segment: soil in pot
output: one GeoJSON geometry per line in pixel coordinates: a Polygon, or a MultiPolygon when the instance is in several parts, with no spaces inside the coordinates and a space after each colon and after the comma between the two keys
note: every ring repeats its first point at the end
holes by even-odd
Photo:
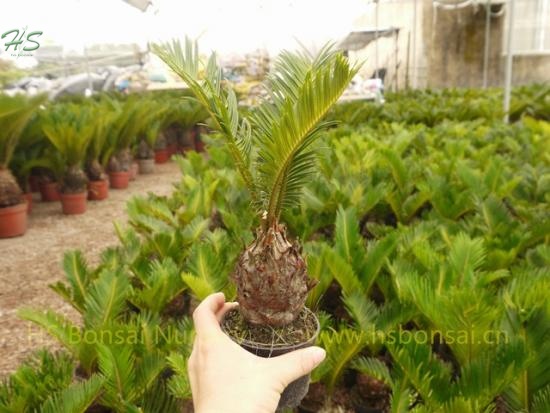
{"type": "Polygon", "coordinates": [[[88,194],[86,190],[85,192],[70,194],[72,193],[62,193],[61,196],[62,210],[64,215],[73,215],[82,214],[86,212],[87,198],[88,194]]]}
{"type": "Polygon", "coordinates": [[[114,189],[125,189],[129,186],[130,175],[129,171],[122,171],[118,172],[109,172],[110,187],[114,189]]]}
{"type": "Polygon", "coordinates": [[[27,226],[27,202],[23,202],[18,204],[7,207],[0,208],[0,238],[8,238],[22,235],[26,232],[27,226]]]}
{"type": "Polygon", "coordinates": [[[139,172],[141,174],[150,174],[154,173],[155,169],[155,160],[153,159],[140,159],[138,160],[139,172]]]}
{"type": "Polygon", "coordinates": [[[40,188],[41,198],[42,202],[55,202],[60,200],[60,195],[59,186],[57,182],[43,182],[40,184],[40,188]]]}
{"type": "Polygon", "coordinates": [[[97,200],[97,201],[106,199],[108,196],[108,192],[109,182],[105,179],[95,181],[88,181],[88,199],[91,200],[97,200]]]}
{"type": "MultiPolygon", "coordinates": [[[[260,357],[270,358],[285,354],[292,351],[312,346],[315,342],[320,331],[320,326],[317,318],[309,309],[304,308],[296,319],[291,324],[281,327],[273,327],[265,325],[254,325],[247,322],[237,308],[227,313],[222,322],[222,330],[234,341],[248,351],[260,357]]],[[[297,407],[308,391],[310,378],[308,374],[287,385],[281,396],[277,411],[297,407]]]]}
{"type": "Polygon", "coordinates": [[[155,150],[155,162],[159,164],[166,163],[169,159],[169,154],[167,149],[157,149],[159,150],[155,150]]]}

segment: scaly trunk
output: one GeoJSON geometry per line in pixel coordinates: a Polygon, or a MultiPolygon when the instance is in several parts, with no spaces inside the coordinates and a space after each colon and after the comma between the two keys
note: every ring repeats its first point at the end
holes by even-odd
{"type": "Polygon", "coordinates": [[[21,198],[22,192],[15,178],[9,169],[0,168],[0,208],[5,207],[16,205],[22,202],[21,198]]]}
{"type": "Polygon", "coordinates": [[[131,166],[132,160],[132,155],[130,149],[122,149],[117,153],[111,156],[108,164],[108,168],[109,172],[118,172],[129,171],[131,166]]]}
{"type": "Polygon", "coordinates": [[[275,326],[282,326],[292,322],[304,307],[308,291],[315,286],[315,282],[307,276],[306,262],[301,255],[299,245],[287,239],[285,226],[276,223],[271,226],[257,230],[256,240],[241,254],[233,275],[233,279],[236,283],[239,306],[244,318],[251,323],[275,326]]]}
{"type": "Polygon", "coordinates": [[[89,179],[92,181],[98,181],[106,179],[106,175],[104,169],[98,160],[93,160],[93,161],[89,163],[86,169],[87,174],[89,179]]]}
{"type": "Polygon", "coordinates": [[[88,180],[85,173],[79,166],[73,166],[68,168],[68,169],[64,176],[62,185],[61,190],[62,193],[69,194],[80,193],[86,190],[88,180]]]}
{"type": "Polygon", "coordinates": [[[154,159],[155,155],[155,154],[154,150],[150,147],[146,141],[142,139],[139,144],[138,146],[137,157],[139,159],[154,159]]]}
{"type": "Polygon", "coordinates": [[[167,140],[163,132],[159,132],[158,138],[157,139],[155,143],[155,149],[157,150],[161,150],[166,149],[167,145],[167,140]]]}

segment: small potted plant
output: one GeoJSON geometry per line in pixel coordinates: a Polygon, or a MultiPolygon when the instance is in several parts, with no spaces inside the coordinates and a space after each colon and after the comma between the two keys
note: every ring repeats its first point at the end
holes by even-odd
{"type": "Polygon", "coordinates": [[[67,215],[81,214],[85,212],[88,194],[87,189],[88,179],[83,169],[83,165],[86,158],[87,149],[93,135],[94,127],[94,120],[90,115],[90,109],[84,105],[68,104],[57,104],[45,113],[42,120],[42,128],[46,136],[52,144],[56,151],[50,154],[50,161],[57,166],[53,168],[59,171],[62,212],[67,215]]]}
{"type": "Polygon", "coordinates": [[[114,150],[108,163],[108,170],[111,188],[118,189],[124,189],[128,187],[130,179],[131,170],[133,162],[132,148],[135,144],[139,132],[143,126],[143,118],[147,115],[148,106],[142,104],[137,97],[133,97],[122,103],[116,102],[111,102],[118,114],[117,118],[110,132],[110,141],[114,146],[114,150]]]}
{"type": "Polygon", "coordinates": [[[108,132],[116,117],[116,113],[111,111],[109,107],[103,103],[98,103],[92,109],[92,114],[94,126],[87,153],[86,166],[85,170],[88,178],[88,200],[103,200],[107,198],[109,185],[108,177],[105,171],[106,164],[111,156],[114,148],[108,140],[108,132]]]}
{"type": "MultiPolygon", "coordinates": [[[[326,47],[316,56],[283,52],[275,63],[274,71],[269,75],[265,86],[269,97],[245,119],[239,115],[236,94],[222,79],[222,74],[214,54],[209,60],[204,80],[199,77],[198,47],[187,39],[185,52],[177,40],[171,44],[153,45],[154,52],[178,75],[183,79],[211,116],[213,126],[225,139],[236,166],[251,194],[259,219],[255,239],[240,255],[232,276],[237,288],[238,309],[228,313],[222,323],[223,330],[244,348],[259,356],[272,357],[313,344],[319,331],[318,318],[305,307],[306,296],[315,283],[308,277],[306,262],[297,241],[289,237],[281,220],[282,213],[299,201],[302,188],[315,170],[317,156],[311,144],[330,123],[321,120],[345,90],[358,68],[351,66],[344,54],[326,47]]],[[[296,407],[307,392],[310,377],[302,377],[287,387],[281,396],[278,409],[296,407]]]]}
{"type": "MultiPolygon", "coordinates": [[[[27,201],[28,213],[32,212],[33,201],[31,173],[35,170],[34,160],[40,157],[46,147],[47,142],[43,135],[38,115],[34,114],[21,134],[20,138],[11,159],[10,168],[13,172],[17,180],[20,187],[23,191],[23,195],[27,201]]],[[[36,179],[39,176],[35,175],[36,179]]]]}
{"type": "Polygon", "coordinates": [[[142,119],[142,127],[139,133],[139,143],[136,152],[136,157],[138,161],[139,171],[140,174],[150,174],[154,172],[154,167],[155,163],[163,163],[167,161],[169,156],[166,150],[166,141],[161,132],[162,127],[165,121],[166,107],[152,100],[144,104],[150,105],[146,115],[142,119]],[[158,148],[163,148],[163,154],[159,157],[158,148]]]}
{"type": "Polygon", "coordinates": [[[8,167],[22,131],[36,109],[44,101],[43,97],[37,97],[30,99],[22,96],[12,97],[0,95],[0,238],[5,238],[23,235],[26,231],[27,225],[27,203],[23,196],[17,181],[8,167]]]}

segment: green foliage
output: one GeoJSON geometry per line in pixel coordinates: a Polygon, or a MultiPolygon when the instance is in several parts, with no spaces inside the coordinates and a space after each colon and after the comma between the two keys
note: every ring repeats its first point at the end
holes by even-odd
{"type": "MultiPolygon", "coordinates": [[[[282,214],[290,233],[301,238],[310,276],[319,282],[308,298],[308,305],[320,315],[322,330],[318,343],[327,349],[327,360],[312,374],[313,381],[336,400],[351,400],[355,407],[370,408],[371,397],[361,393],[364,375],[375,381],[368,390],[384,400],[384,409],[393,412],[547,412],[550,401],[550,299],[548,194],[550,170],[548,123],[541,112],[506,126],[489,110],[496,102],[492,91],[486,99],[473,92],[433,91],[401,94],[402,104],[390,95],[388,107],[357,106],[353,115],[358,128],[345,124],[324,132],[309,149],[317,151],[319,168],[303,188],[303,196],[282,214]],[[378,117],[364,123],[363,115],[378,117]],[[473,106],[457,110],[468,101],[473,106]]],[[[51,287],[81,314],[82,324],[50,311],[21,310],[21,316],[43,327],[68,351],[63,360],[47,356],[43,362],[26,364],[0,387],[0,411],[40,411],[46,404],[58,412],[91,402],[93,407],[115,412],[177,412],[191,395],[186,365],[194,336],[190,314],[200,298],[222,289],[230,300],[235,294],[227,281],[240,250],[249,243],[258,220],[246,182],[234,161],[231,147],[213,137],[206,157],[192,152],[176,159],[182,174],[171,195],[161,197],[150,194],[128,202],[128,224],[115,226],[120,243],[104,251],[97,266],[88,265],[80,252],[67,252],[63,262],[66,280],[51,287]]],[[[218,121],[233,119],[228,111],[212,112],[218,121]]],[[[220,99],[229,99],[230,92],[222,85],[220,99]]]]}
{"type": "Polygon", "coordinates": [[[43,96],[28,98],[24,96],[9,97],[0,93],[0,169],[4,169],[8,166],[21,134],[27,123],[31,118],[38,106],[45,100],[43,96]]]}
{"type": "Polygon", "coordinates": [[[199,79],[198,45],[186,38],[185,51],[178,41],[162,45],[153,45],[153,50],[169,67],[187,83],[197,99],[210,114],[217,129],[224,137],[235,164],[261,213],[266,210],[268,224],[277,221],[283,209],[297,205],[302,188],[314,171],[316,157],[310,146],[329,123],[319,123],[324,116],[345,90],[359,67],[351,67],[345,56],[329,47],[323,48],[317,56],[301,53],[284,52],[277,58],[273,71],[268,77],[265,87],[270,97],[252,112],[249,119],[239,115],[235,92],[224,84],[222,71],[217,63],[215,53],[211,56],[206,67],[204,79],[199,79]]]}

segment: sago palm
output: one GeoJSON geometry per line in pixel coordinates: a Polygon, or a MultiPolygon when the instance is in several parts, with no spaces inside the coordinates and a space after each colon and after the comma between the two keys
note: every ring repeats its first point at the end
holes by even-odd
{"type": "Polygon", "coordinates": [[[10,162],[19,139],[22,132],[37,106],[44,100],[43,97],[37,97],[30,99],[22,96],[11,97],[0,95],[0,208],[15,205],[21,202],[21,190],[16,180],[8,168],[10,162]]]}
{"type": "Polygon", "coordinates": [[[51,161],[62,161],[61,191],[64,193],[78,193],[86,189],[87,178],[83,170],[83,164],[86,158],[87,149],[92,136],[95,125],[90,116],[89,108],[81,105],[57,105],[43,115],[42,126],[44,133],[55,149],[56,153],[52,155],[51,161]]]}
{"type": "Polygon", "coordinates": [[[265,86],[269,97],[247,117],[240,116],[236,96],[223,77],[215,55],[211,56],[205,69],[204,80],[199,77],[200,59],[196,43],[186,40],[185,51],[177,40],[170,44],[154,45],[153,49],[172,70],[182,78],[211,116],[214,126],[225,139],[237,168],[250,192],[261,221],[254,240],[240,256],[233,275],[242,314],[250,323],[280,326],[291,323],[303,309],[307,294],[314,284],[307,274],[306,262],[300,253],[300,245],[287,237],[285,226],[280,221],[281,211],[295,205],[299,200],[304,183],[311,177],[315,169],[316,154],[311,145],[328,123],[321,120],[345,90],[358,68],[351,65],[341,53],[329,47],[324,47],[316,57],[305,52],[297,53],[283,52],[278,58],[265,86]]]}

